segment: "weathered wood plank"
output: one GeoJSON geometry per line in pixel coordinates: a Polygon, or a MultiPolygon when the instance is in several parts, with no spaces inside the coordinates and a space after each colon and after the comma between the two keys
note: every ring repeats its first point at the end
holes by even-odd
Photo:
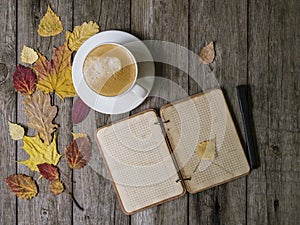
{"type": "MultiPolygon", "coordinates": [[[[65,29],[71,29],[72,21],[72,1],[64,1],[63,5],[58,1],[39,2],[28,0],[18,1],[18,34],[20,38],[18,40],[18,59],[24,44],[37,49],[51,60],[53,46],[57,47],[63,44],[65,37],[64,32],[57,36],[48,38],[38,36],[37,32],[39,21],[46,12],[48,3],[52,8],[60,17],[65,29]]],[[[49,190],[49,182],[43,179],[38,181],[39,189],[39,195],[31,201],[19,201],[18,208],[18,224],[71,224],[72,220],[72,203],[67,193],[67,192],[55,197],[49,190]]],[[[63,153],[65,148],[71,137],[70,134],[71,129],[70,120],[70,111],[72,103],[69,99],[64,102],[55,97],[55,103],[59,108],[57,117],[55,121],[59,126],[57,144],[59,153],[63,153]]],[[[24,124],[26,124],[27,119],[22,110],[22,96],[18,94],[18,121],[24,124]]],[[[69,176],[69,170],[63,156],[59,166],[65,175],[69,176]]],[[[24,165],[18,165],[18,171],[21,172],[32,175],[36,178],[38,178],[39,174],[30,172],[24,165]]],[[[18,160],[23,160],[29,157],[27,155],[22,149],[22,145],[19,143],[18,152],[18,160]]],[[[63,180],[69,182],[69,179],[61,175],[63,180]]],[[[28,134],[33,135],[35,132],[30,129],[28,134]]]]}
{"type": "Polygon", "coordinates": [[[1,45],[0,60],[0,134],[0,147],[1,155],[0,162],[1,166],[0,181],[0,186],[1,194],[0,205],[1,209],[0,214],[0,224],[16,224],[16,215],[17,211],[16,206],[16,197],[9,191],[5,182],[5,178],[16,173],[16,142],[11,140],[8,130],[8,121],[16,122],[16,96],[11,83],[13,73],[15,69],[16,55],[16,1],[6,1],[0,3],[0,18],[1,24],[0,41],[1,45]]]}
{"type": "Polygon", "coordinates": [[[248,179],[248,199],[247,220],[249,224],[298,224],[300,220],[299,210],[300,206],[299,191],[300,187],[299,166],[299,145],[300,129],[299,125],[300,111],[300,99],[299,95],[300,85],[299,81],[300,63],[300,33],[299,29],[300,19],[300,2],[296,0],[286,1],[272,1],[249,1],[249,36],[248,79],[250,83],[254,108],[253,112],[261,163],[261,167],[251,173],[248,179]]]}
{"type": "MultiPolygon", "coordinates": [[[[298,27],[300,23],[299,18],[300,3],[296,0],[282,1],[248,1],[248,24],[247,19],[246,1],[226,1],[219,5],[215,2],[189,0],[189,30],[186,24],[188,3],[176,1],[131,1],[131,16],[128,2],[114,1],[82,1],[75,0],[74,25],[79,25],[84,21],[93,20],[98,21],[103,29],[120,29],[130,31],[143,39],[158,39],[176,42],[191,49],[196,54],[206,41],[216,40],[216,60],[211,66],[225,90],[237,123],[241,128],[241,120],[236,98],[235,85],[247,82],[247,61],[248,63],[248,79],[251,89],[254,108],[254,119],[261,161],[261,167],[250,174],[246,187],[244,178],[195,195],[179,199],[155,208],[141,212],[131,217],[124,216],[120,209],[111,185],[102,162],[74,173],[75,182],[74,189],[78,201],[85,209],[84,213],[73,208],[74,224],[130,224],[189,224],[298,224],[299,219],[299,150],[299,94],[300,87],[299,80],[300,36],[298,27]],[[248,56],[246,31],[248,26],[248,56]],[[249,195],[245,200],[246,189],[249,195]]],[[[11,76],[14,70],[16,43],[18,47],[18,59],[24,43],[38,49],[49,57],[52,52],[52,44],[58,45],[63,42],[63,34],[53,38],[40,38],[36,33],[38,22],[45,12],[47,2],[23,0],[18,2],[18,11],[15,5],[17,1],[8,1],[1,3],[0,16],[3,28],[0,37],[2,48],[0,55],[0,83],[0,109],[1,125],[0,146],[2,150],[0,186],[1,190],[1,205],[0,224],[72,224],[72,204],[66,194],[56,197],[49,193],[47,181],[40,181],[40,195],[31,201],[18,200],[18,217],[16,222],[16,199],[8,190],[3,178],[16,172],[15,160],[22,160],[28,157],[21,148],[22,143],[18,142],[18,156],[15,152],[16,144],[10,140],[7,130],[7,119],[26,125],[26,118],[22,111],[22,97],[18,94],[18,104],[11,83],[11,76]],[[18,41],[14,34],[18,28],[18,41]],[[18,14],[18,26],[14,26],[18,14]],[[18,115],[16,119],[16,103],[18,115]],[[4,68],[8,69],[7,76],[4,68]]],[[[61,152],[70,140],[71,125],[70,118],[71,99],[63,103],[56,97],[55,102],[59,104],[60,110],[56,122],[60,124],[58,145],[61,152]]],[[[202,89],[189,78],[188,84],[182,72],[168,66],[158,64],[159,75],[181,84],[191,95],[202,89]]],[[[91,136],[95,128],[111,121],[110,117],[91,112],[86,121],[72,128],[76,131],[88,132],[91,136]]],[[[72,14],[72,0],[65,3],[52,0],[50,5],[62,18],[65,27],[71,30],[72,14]]],[[[147,108],[159,107],[168,101],[151,97],[140,107],[131,113],[135,113],[147,108]]],[[[17,172],[38,176],[19,164],[17,172]]],[[[68,170],[65,166],[62,171],[68,174],[68,170]]],[[[173,92],[171,98],[178,98],[173,92]]],[[[97,147],[93,145],[94,151],[98,152],[97,147]]],[[[28,134],[34,134],[31,129],[28,134]]],[[[166,92],[161,90],[160,95],[166,92]]]]}
{"type": "MultiPolygon", "coordinates": [[[[229,106],[238,126],[242,127],[241,119],[235,88],[239,84],[245,84],[247,81],[247,1],[243,0],[217,2],[205,0],[199,1],[191,0],[189,8],[190,9],[189,36],[189,49],[197,55],[203,46],[214,40],[216,53],[215,62],[208,66],[202,67],[198,65],[190,64],[190,73],[198,73],[198,76],[212,72],[211,76],[215,75],[227,98],[227,102],[229,106]]],[[[189,197],[189,224],[246,224],[246,178],[240,179],[189,197]]],[[[216,82],[211,82],[205,83],[201,77],[196,77],[195,80],[190,77],[189,82],[189,94],[194,94],[200,91],[218,86],[216,82]]]]}
{"type": "MultiPolygon", "coordinates": [[[[94,133],[97,128],[110,122],[111,119],[109,115],[105,115],[91,110],[87,118],[81,123],[73,127],[74,131],[88,133],[92,143],[93,153],[92,159],[89,165],[83,169],[78,171],[74,171],[74,192],[77,199],[82,205],[85,211],[79,211],[76,207],[73,209],[74,215],[74,224],[129,224],[130,217],[125,215],[121,210],[105,167],[94,139],[94,133]]],[[[110,1],[95,1],[91,0],[82,2],[78,0],[74,0],[74,25],[79,25],[85,21],[93,20],[99,24],[102,31],[106,30],[115,29],[119,30],[130,31],[130,3],[127,1],[116,0],[110,1]]]]}
{"type": "MultiPolygon", "coordinates": [[[[131,23],[132,33],[143,40],[155,40],[173,42],[186,48],[188,47],[188,2],[179,0],[165,1],[147,1],[133,0],[131,4],[131,23]]],[[[172,49],[163,46],[158,50],[159,46],[149,42],[148,44],[156,61],[160,60],[160,63],[156,63],[156,75],[161,78],[155,82],[154,87],[150,95],[152,97],[146,100],[142,105],[131,112],[134,114],[148,108],[158,108],[170,101],[182,98],[187,95],[188,87],[188,76],[182,70],[187,70],[188,55],[184,52],[180,52],[178,48],[172,49]],[[167,59],[181,67],[180,69],[165,64],[167,59]],[[176,84],[181,88],[182,92],[176,91],[176,84]]],[[[188,224],[188,215],[187,206],[188,196],[186,195],[183,197],[175,200],[133,215],[131,222],[133,224],[188,224]]]]}

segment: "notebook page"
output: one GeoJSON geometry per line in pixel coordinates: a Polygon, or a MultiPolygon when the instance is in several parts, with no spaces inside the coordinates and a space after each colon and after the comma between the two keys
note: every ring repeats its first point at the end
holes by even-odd
{"type": "Polygon", "coordinates": [[[218,89],[208,91],[204,94],[200,94],[193,96],[189,99],[165,106],[161,110],[161,115],[163,120],[169,120],[170,122],[164,124],[176,160],[184,178],[190,178],[190,180],[185,180],[186,187],[189,192],[193,193],[215,186],[246,174],[249,172],[249,166],[242,147],[231,116],[227,107],[222,91],[218,89]],[[214,141],[215,145],[215,156],[214,160],[204,160],[200,158],[197,149],[198,145],[206,141],[214,141]]]}
{"type": "Polygon", "coordinates": [[[157,204],[170,199],[184,194],[184,190],[182,185],[176,182],[179,177],[160,126],[155,112],[151,110],[131,117],[129,119],[118,122],[112,125],[101,128],[97,131],[96,136],[101,152],[107,167],[111,175],[116,192],[122,207],[125,213],[130,214],[135,212],[140,209],[157,204]]]}

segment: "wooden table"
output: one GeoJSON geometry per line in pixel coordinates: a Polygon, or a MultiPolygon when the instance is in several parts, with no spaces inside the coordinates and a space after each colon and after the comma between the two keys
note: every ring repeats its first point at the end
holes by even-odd
{"type": "MultiPolygon", "coordinates": [[[[0,59],[0,108],[1,125],[0,129],[1,173],[0,177],[1,197],[0,224],[6,225],[15,224],[168,224],[263,224],[298,225],[300,220],[300,175],[299,170],[300,157],[299,153],[300,137],[300,0],[226,0],[222,1],[200,0],[139,0],[123,1],[117,0],[87,1],[73,0],[57,1],[1,0],[0,7],[1,28],[0,35],[1,46],[0,59]],[[101,30],[118,29],[132,33],[142,39],[162,40],[176,43],[197,53],[206,41],[215,41],[216,57],[212,66],[219,82],[225,93],[233,115],[243,137],[242,126],[235,88],[237,84],[250,84],[253,103],[253,114],[261,165],[248,176],[194,195],[189,195],[131,216],[123,215],[109,180],[89,167],[74,172],[74,193],[78,202],[83,206],[84,211],[79,210],[72,202],[66,194],[55,196],[50,193],[46,182],[41,182],[39,194],[34,200],[27,201],[18,199],[8,191],[4,178],[12,174],[21,173],[38,176],[15,161],[28,158],[22,149],[22,143],[11,140],[8,133],[8,120],[26,125],[26,118],[22,110],[22,96],[15,93],[11,83],[12,75],[24,44],[38,49],[49,57],[52,53],[52,46],[63,44],[64,34],[49,38],[39,37],[36,32],[40,20],[47,8],[47,1],[61,18],[65,29],[69,30],[85,21],[93,20],[99,23],[101,30]]],[[[61,153],[71,139],[70,131],[75,130],[88,130],[105,125],[111,121],[111,116],[92,112],[82,124],[73,127],[71,120],[72,99],[68,99],[63,102],[55,97],[55,103],[60,108],[55,122],[61,125],[58,130],[58,148],[61,153]]],[[[161,76],[177,83],[190,94],[198,93],[202,89],[185,73],[169,65],[157,64],[157,73],[161,76]]],[[[133,114],[147,108],[157,108],[166,103],[162,98],[148,98],[140,107],[130,112],[133,114]]],[[[68,176],[70,171],[63,160],[60,166],[68,176]]],[[[102,160],[98,167],[105,172],[102,160]]],[[[188,58],[181,59],[188,64],[188,58]]]]}

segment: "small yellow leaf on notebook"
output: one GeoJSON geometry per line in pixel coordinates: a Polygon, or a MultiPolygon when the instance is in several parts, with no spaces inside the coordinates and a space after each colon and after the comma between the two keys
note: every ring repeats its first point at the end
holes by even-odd
{"type": "Polygon", "coordinates": [[[214,43],[211,41],[210,43],[201,49],[199,53],[199,57],[200,61],[204,64],[207,64],[212,63],[215,57],[214,43]]]}
{"type": "Polygon", "coordinates": [[[44,37],[53,36],[57,35],[63,31],[63,28],[62,23],[60,19],[54,12],[48,4],[48,8],[46,13],[40,21],[38,28],[38,33],[39,35],[44,37]]]}
{"type": "Polygon", "coordinates": [[[215,159],[216,153],[216,140],[214,137],[214,139],[202,142],[198,144],[197,148],[197,152],[201,160],[206,160],[213,161],[215,159]]]}
{"type": "Polygon", "coordinates": [[[21,53],[21,62],[28,64],[32,64],[36,62],[38,58],[38,56],[37,52],[33,51],[35,50],[31,48],[26,46],[27,45],[24,45],[21,53]]]}

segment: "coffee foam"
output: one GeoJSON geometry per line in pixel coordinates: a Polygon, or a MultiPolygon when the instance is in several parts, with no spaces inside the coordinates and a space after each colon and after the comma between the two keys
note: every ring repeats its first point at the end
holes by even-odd
{"type": "Polygon", "coordinates": [[[111,44],[103,44],[90,52],[86,59],[84,63],[83,70],[85,80],[89,87],[101,95],[108,96],[116,96],[121,94],[128,90],[134,82],[136,77],[137,70],[134,58],[127,52],[127,50],[117,45],[111,44]]]}
{"type": "Polygon", "coordinates": [[[103,86],[110,77],[118,71],[122,69],[121,61],[116,57],[107,56],[104,56],[100,57],[90,57],[86,59],[86,64],[84,68],[84,73],[88,75],[84,78],[86,78],[86,81],[95,91],[100,92],[103,86]]]}

